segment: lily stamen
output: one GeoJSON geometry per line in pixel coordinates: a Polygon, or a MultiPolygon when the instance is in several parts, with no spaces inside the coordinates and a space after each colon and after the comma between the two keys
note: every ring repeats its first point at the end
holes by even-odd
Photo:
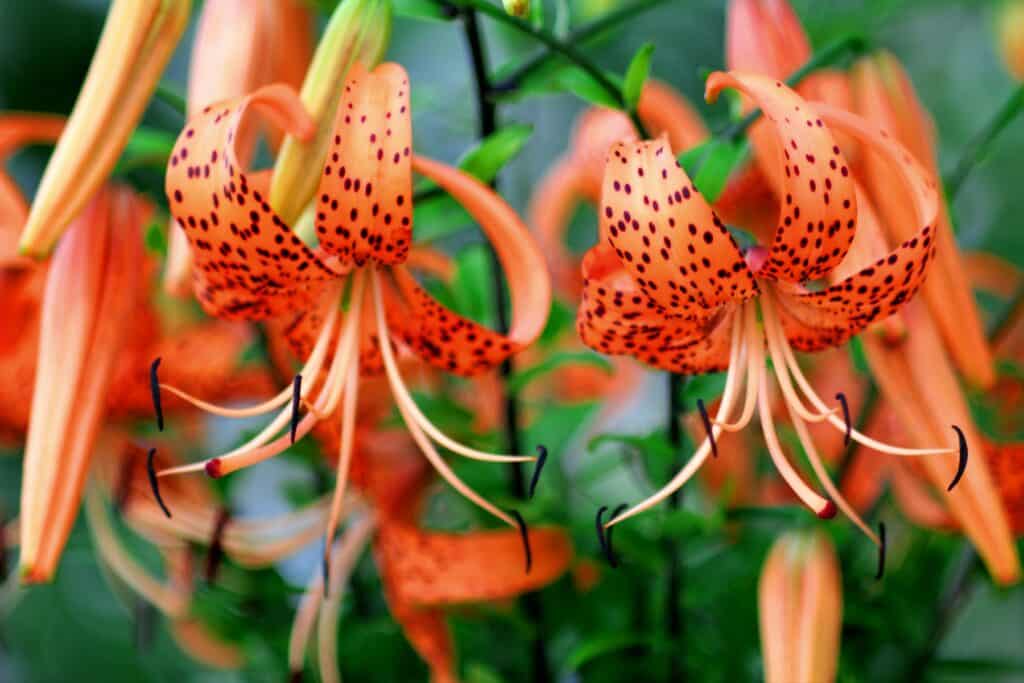
{"type": "Polygon", "coordinates": [[[698,398],[696,403],[704,426],[707,437],[710,442],[713,458],[718,456],[717,444],[715,439],[711,421],[704,404],[703,400],[698,398]]]}
{"type": "Polygon", "coordinates": [[[173,517],[160,494],[158,476],[155,471],[154,464],[154,460],[156,449],[151,447],[147,455],[146,465],[149,484],[154,497],[167,518],[173,517]]]}

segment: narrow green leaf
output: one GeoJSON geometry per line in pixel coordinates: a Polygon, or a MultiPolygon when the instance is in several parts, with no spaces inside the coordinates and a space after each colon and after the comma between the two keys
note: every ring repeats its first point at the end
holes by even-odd
{"type": "Polygon", "coordinates": [[[576,672],[593,660],[631,648],[642,646],[654,650],[660,649],[661,641],[657,636],[640,634],[616,634],[614,635],[601,635],[585,641],[575,648],[569,655],[566,662],[566,666],[569,671],[576,672]]]}
{"type": "Polygon", "coordinates": [[[592,104],[617,109],[621,106],[612,93],[610,93],[587,72],[577,66],[570,66],[559,71],[554,81],[555,89],[569,92],[592,104]]]}
{"type": "Polygon", "coordinates": [[[474,148],[468,151],[459,161],[459,166],[482,182],[488,183],[494,180],[500,170],[519,154],[532,134],[533,126],[526,124],[513,124],[500,129],[483,140],[474,148]]]}
{"type": "Polygon", "coordinates": [[[431,0],[393,0],[393,7],[394,13],[398,16],[414,19],[421,20],[441,22],[448,22],[453,18],[446,13],[441,3],[434,2],[431,0]]]}
{"type": "Polygon", "coordinates": [[[641,46],[632,59],[626,72],[623,88],[623,99],[627,110],[634,111],[639,101],[643,86],[649,75],[654,49],[654,43],[648,42],[641,46]]]}
{"type": "Polygon", "coordinates": [[[611,375],[613,368],[607,359],[591,351],[554,352],[544,360],[527,368],[517,372],[510,377],[507,385],[510,392],[519,392],[530,383],[566,365],[576,364],[596,367],[611,375]]]}
{"type": "Polygon", "coordinates": [[[712,140],[682,154],[678,158],[697,187],[710,203],[718,199],[734,169],[742,162],[748,152],[746,142],[735,143],[717,139],[712,140]]]}

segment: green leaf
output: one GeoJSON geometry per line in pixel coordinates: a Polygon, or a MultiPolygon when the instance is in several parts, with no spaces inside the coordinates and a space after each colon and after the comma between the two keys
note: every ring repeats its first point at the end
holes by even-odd
{"type": "Polygon", "coordinates": [[[653,42],[648,42],[641,46],[632,59],[626,72],[623,88],[623,96],[625,107],[630,111],[634,111],[639,101],[643,86],[647,79],[650,71],[651,63],[655,46],[653,42]]]}
{"type": "Polygon", "coordinates": [[[566,665],[569,671],[578,671],[588,663],[602,657],[635,647],[642,646],[655,650],[660,648],[660,641],[658,637],[652,635],[636,634],[615,634],[598,636],[583,642],[572,651],[567,658],[566,665]]]}
{"type": "Polygon", "coordinates": [[[517,372],[510,377],[507,385],[510,392],[519,392],[533,381],[569,364],[589,365],[600,369],[609,374],[614,370],[611,363],[602,356],[591,351],[562,351],[553,353],[545,359],[530,367],[517,372]]]}
{"type": "Polygon", "coordinates": [[[577,66],[569,66],[559,72],[555,79],[555,85],[559,90],[567,91],[592,104],[617,109],[621,108],[621,103],[587,72],[577,66]]]}
{"type": "Polygon", "coordinates": [[[393,0],[393,10],[395,15],[413,19],[440,22],[447,22],[452,20],[452,17],[446,13],[441,3],[434,2],[431,0],[393,0]]]}
{"type": "Polygon", "coordinates": [[[157,168],[162,170],[166,165],[174,146],[175,136],[165,131],[139,126],[128,140],[115,170],[115,174],[122,174],[135,169],[147,167],[157,168]]]}
{"type": "Polygon", "coordinates": [[[144,242],[147,250],[162,257],[167,255],[167,239],[166,232],[167,226],[166,221],[162,221],[154,219],[148,225],[145,231],[144,238],[144,242]]]}
{"type": "Polygon", "coordinates": [[[717,139],[710,140],[677,156],[678,160],[699,190],[710,203],[717,200],[734,170],[744,159],[748,150],[746,142],[734,143],[717,139]]]}
{"type": "Polygon", "coordinates": [[[673,455],[673,449],[661,431],[656,431],[646,435],[616,434],[612,433],[599,435],[593,438],[587,445],[587,451],[591,453],[609,444],[626,447],[656,458],[671,459],[673,455]]]}
{"type": "Polygon", "coordinates": [[[483,140],[474,148],[468,151],[459,161],[459,166],[482,182],[491,183],[503,167],[519,154],[532,134],[533,126],[526,124],[513,124],[500,129],[483,140]]]}

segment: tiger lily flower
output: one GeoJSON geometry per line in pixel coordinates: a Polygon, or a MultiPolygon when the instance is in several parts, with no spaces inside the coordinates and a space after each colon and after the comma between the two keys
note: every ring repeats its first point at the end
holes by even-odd
{"type": "MultiPolygon", "coordinates": [[[[223,100],[241,96],[271,82],[283,82],[298,86],[306,70],[310,49],[310,30],[312,18],[306,9],[292,2],[262,2],[254,4],[245,0],[210,0],[204,4],[199,20],[191,58],[188,93],[188,116],[195,116],[204,106],[223,100]],[[271,46],[271,55],[267,55],[267,43],[271,46]]],[[[180,296],[190,293],[191,255],[185,233],[173,220],[169,226],[168,253],[164,276],[164,287],[170,293],[180,296]]],[[[243,160],[250,158],[256,142],[255,131],[249,131],[244,144],[240,144],[240,153],[243,160]]]]}
{"type": "Polygon", "coordinates": [[[773,544],[761,573],[758,589],[759,621],[766,683],[827,683],[835,680],[838,666],[842,617],[842,593],[840,569],[832,544],[823,533],[808,534],[790,533],[781,537],[773,544]]]}
{"type": "Polygon", "coordinates": [[[460,493],[507,524],[520,527],[517,517],[488,502],[457,477],[437,451],[436,443],[462,456],[491,462],[535,461],[533,456],[487,454],[454,441],[429,421],[413,400],[400,372],[393,345],[412,352],[437,369],[468,376],[492,368],[536,339],[545,323],[551,294],[540,251],[513,210],[487,187],[456,168],[413,154],[408,78],[401,66],[388,63],[371,72],[355,67],[341,97],[317,194],[315,220],[316,250],[308,248],[269,205],[267,175],[246,173],[233,145],[249,111],[261,110],[292,135],[309,140],[319,133],[295,93],[285,86],[270,86],[245,97],[207,108],[187,123],[175,146],[167,171],[166,190],[173,214],[186,231],[195,254],[197,297],[207,312],[218,317],[243,320],[278,319],[287,322],[286,334],[305,363],[294,383],[269,401],[244,409],[221,408],[165,384],[161,387],[215,414],[238,418],[281,410],[260,434],[237,449],[206,461],[161,472],[161,476],[204,470],[215,478],[275,456],[341,407],[338,477],[326,536],[332,539],[344,496],[353,449],[360,374],[383,369],[402,417],[415,441],[443,478],[460,493]],[[489,330],[443,307],[422,290],[406,266],[412,240],[412,174],[414,170],[437,183],[468,210],[494,245],[510,283],[513,318],[507,337],[489,330]]]}
{"type": "MultiPolygon", "coordinates": [[[[934,182],[898,143],[860,118],[825,104],[810,104],[779,81],[755,74],[717,72],[708,78],[706,95],[712,102],[724,87],[737,88],[760,107],[777,138],[785,197],[775,238],[768,247],[754,247],[744,253],[661,141],[614,145],[606,165],[600,222],[601,243],[584,257],[584,295],[578,317],[578,330],[584,343],[603,353],[630,355],[661,369],[688,375],[727,369],[726,387],[715,419],[707,418],[707,436],[685,467],[658,492],[604,524],[609,527],[653,507],[684,485],[717,448],[715,440],[722,432],[742,429],[758,411],[766,446],[779,473],[800,500],[819,517],[830,518],[840,509],[879,547],[882,541],[847,503],[832,482],[806,427],[821,422],[880,452],[906,456],[957,453],[957,448],[909,449],[881,443],[852,428],[842,393],[831,407],[810,385],[797,363],[794,350],[813,352],[842,344],[869,325],[898,311],[918,290],[935,247],[932,235],[938,200],[934,182]],[[858,219],[854,181],[841,151],[831,135],[833,128],[882,153],[896,171],[907,200],[913,204],[918,232],[890,254],[834,284],[813,292],[802,285],[829,276],[842,262],[853,241],[858,219]],[[775,430],[769,397],[765,344],[772,368],[801,444],[830,501],[806,484],[784,454],[775,430]]],[[[948,478],[954,480],[955,456],[948,478]]]]}
{"type": "MultiPolygon", "coordinates": [[[[993,360],[973,297],[944,203],[940,203],[936,237],[939,244],[931,275],[923,286],[922,295],[948,349],[961,373],[973,385],[983,389],[991,387],[995,379],[993,360]]],[[[934,143],[934,126],[918,99],[908,76],[894,56],[884,52],[860,60],[852,67],[851,78],[855,112],[888,130],[899,139],[934,178],[939,176],[934,143]]],[[[862,175],[884,229],[893,231],[889,238],[896,242],[906,240],[909,208],[886,191],[893,178],[876,154],[868,153],[864,155],[862,175]]]]}
{"type": "Polygon", "coordinates": [[[128,139],[138,122],[167,62],[171,56],[188,20],[192,0],[115,0],[109,11],[104,29],[86,79],[61,139],[48,164],[21,235],[19,252],[37,258],[47,255],[70,224],[83,210],[108,177],[128,139]]]}

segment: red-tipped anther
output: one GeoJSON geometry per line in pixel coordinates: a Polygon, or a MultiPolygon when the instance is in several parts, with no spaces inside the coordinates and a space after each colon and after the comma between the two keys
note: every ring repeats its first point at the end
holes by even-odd
{"type": "Polygon", "coordinates": [[[831,519],[835,517],[837,513],[837,507],[833,501],[826,501],[826,505],[821,510],[816,513],[817,517],[821,519],[831,519]]]}
{"type": "Polygon", "coordinates": [[[208,461],[205,465],[205,470],[208,476],[212,478],[219,478],[223,475],[221,461],[219,458],[215,458],[208,461]]]}

